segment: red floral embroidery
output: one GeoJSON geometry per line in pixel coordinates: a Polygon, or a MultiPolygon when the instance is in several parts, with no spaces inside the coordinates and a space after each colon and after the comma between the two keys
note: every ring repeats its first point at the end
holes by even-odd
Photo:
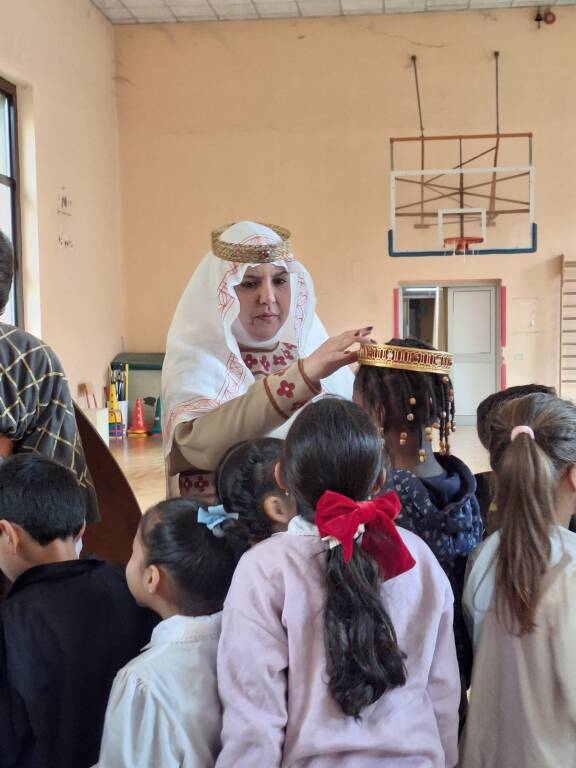
{"type": "Polygon", "coordinates": [[[286,365],[286,361],[284,356],[274,355],[273,358],[273,363],[275,366],[280,365],[286,365]]]}
{"type": "Polygon", "coordinates": [[[195,488],[202,492],[211,484],[202,476],[200,476],[193,484],[195,488]]]}
{"type": "Polygon", "coordinates": [[[244,362],[247,367],[251,370],[258,362],[257,358],[255,358],[252,354],[248,353],[244,359],[244,362]]]}
{"type": "Polygon", "coordinates": [[[288,349],[296,349],[296,345],[291,343],[285,342],[284,342],[283,346],[288,349]]]}
{"type": "Polygon", "coordinates": [[[294,395],[295,384],[282,379],[280,386],[277,391],[277,394],[291,399],[294,395]]]}
{"type": "Polygon", "coordinates": [[[290,360],[294,360],[294,356],[292,354],[289,350],[285,350],[284,353],[284,355],[285,359],[290,360]]]}
{"type": "Polygon", "coordinates": [[[268,359],[265,355],[263,355],[260,360],[260,362],[263,368],[267,371],[269,371],[270,367],[270,363],[268,359]]]}

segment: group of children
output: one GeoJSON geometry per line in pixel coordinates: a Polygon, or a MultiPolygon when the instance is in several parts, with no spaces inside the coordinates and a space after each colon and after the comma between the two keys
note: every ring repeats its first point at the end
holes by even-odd
{"type": "Polygon", "coordinates": [[[284,441],[268,438],[240,443],[223,455],[215,475],[219,506],[204,508],[191,500],[173,499],[155,505],[141,520],[124,580],[117,568],[94,559],[76,560],[75,545],[83,530],[82,498],[74,474],[45,458],[20,454],[0,464],[0,567],[15,584],[0,610],[0,768],[139,768],[144,766],[198,768],[376,768],[559,768],[576,765],[576,669],[570,655],[576,628],[576,535],[567,530],[576,504],[576,406],[539,387],[500,393],[479,409],[479,433],[489,452],[493,475],[487,485],[488,504],[478,504],[475,477],[449,450],[454,423],[454,395],[445,360],[419,341],[394,339],[377,349],[382,366],[360,357],[353,402],[331,397],[315,401],[299,412],[284,441]],[[440,452],[433,452],[434,429],[440,432],[440,452]]]}

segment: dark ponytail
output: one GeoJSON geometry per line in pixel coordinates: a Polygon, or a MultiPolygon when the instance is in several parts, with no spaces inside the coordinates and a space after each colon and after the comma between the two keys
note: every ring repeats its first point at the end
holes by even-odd
{"type": "Polygon", "coordinates": [[[541,580],[548,567],[551,549],[550,532],[555,523],[556,495],[559,481],[566,469],[576,464],[576,405],[547,394],[535,394],[504,403],[490,422],[490,460],[496,476],[496,522],[500,537],[495,583],[495,605],[498,618],[508,632],[521,635],[531,632],[535,625],[535,615],[540,597],[541,580]],[[515,426],[528,426],[534,431],[534,440],[529,434],[520,433],[511,441],[511,432],[515,426]]]}
{"type": "Polygon", "coordinates": [[[159,503],[147,511],[140,522],[139,534],[146,553],[146,565],[158,565],[168,573],[173,589],[172,599],[184,615],[198,615],[214,613],[221,609],[230,585],[237,562],[248,547],[238,542],[235,538],[229,539],[226,535],[218,537],[205,525],[197,522],[198,504],[190,500],[175,498],[159,503]]]}
{"type": "MultiPolygon", "coordinates": [[[[405,657],[398,646],[395,631],[381,599],[381,580],[377,564],[364,551],[359,544],[355,544],[352,559],[345,563],[341,547],[328,550],[326,557],[324,632],[330,692],[345,714],[358,718],[364,708],[377,701],[385,692],[406,682],[405,657]]],[[[302,515],[313,523],[317,503],[325,490],[331,490],[358,501],[367,500],[378,480],[383,466],[383,450],[377,430],[366,413],[353,403],[335,398],[326,398],[308,406],[298,417],[291,428],[285,443],[281,462],[284,482],[298,502],[302,515]]]]}

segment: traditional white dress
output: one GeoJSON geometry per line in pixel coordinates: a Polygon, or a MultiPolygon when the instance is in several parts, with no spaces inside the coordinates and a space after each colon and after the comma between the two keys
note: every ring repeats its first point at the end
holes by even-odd
{"type": "MultiPolygon", "coordinates": [[[[258,264],[225,261],[211,251],[204,258],[193,275],[178,305],[169,331],[162,380],[165,455],[169,476],[180,475],[181,490],[195,496],[212,495],[211,474],[225,451],[239,441],[272,435],[284,436],[288,420],[304,405],[322,392],[352,397],[353,376],[349,368],[344,368],[322,381],[322,391],[306,378],[300,361],[320,346],[329,337],[315,312],[316,300],[311,276],[291,255],[272,263],[286,269],[290,276],[291,302],[289,316],[275,338],[264,343],[251,340],[243,330],[238,319],[240,307],[235,288],[243,279],[246,269],[258,264]]],[[[224,242],[248,244],[277,244],[281,239],[272,229],[252,222],[241,222],[228,228],[220,237],[224,242]]]]}

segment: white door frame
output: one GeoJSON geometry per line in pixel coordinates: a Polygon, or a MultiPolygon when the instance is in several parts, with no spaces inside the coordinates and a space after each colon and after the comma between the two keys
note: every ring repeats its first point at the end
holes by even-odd
{"type": "MultiPolygon", "coordinates": [[[[494,389],[495,393],[501,389],[503,358],[502,338],[501,334],[502,316],[502,280],[433,280],[402,281],[398,283],[399,292],[398,309],[398,328],[401,335],[402,333],[404,319],[403,312],[405,288],[422,288],[433,289],[454,288],[490,287],[495,289],[495,311],[494,340],[496,357],[494,389]]],[[[464,425],[469,421],[475,423],[472,419],[463,417],[458,421],[464,425]]]]}

